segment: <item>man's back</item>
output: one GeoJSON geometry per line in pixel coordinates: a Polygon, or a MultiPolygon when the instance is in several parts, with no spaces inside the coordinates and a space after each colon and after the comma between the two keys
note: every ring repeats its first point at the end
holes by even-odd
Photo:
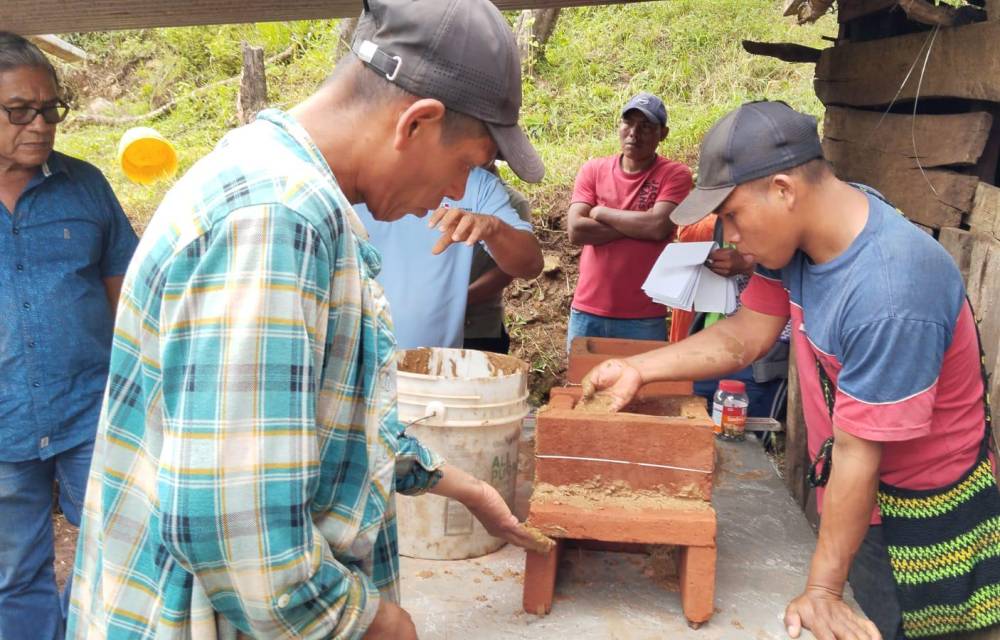
{"type": "Polygon", "coordinates": [[[302,632],[302,607],[319,605],[343,616],[323,618],[320,624],[340,633],[362,624],[377,587],[394,590],[396,557],[383,547],[394,539],[394,520],[384,516],[394,474],[393,342],[384,305],[365,279],[374,267],[374,249],[355,240],[347,202],[307,135],[288,115],[264,111],[256,123],[232,133],[173,188],[154,218],[126,278],[111,364],[111,376],[89,488],[68,637],[87,637],[93,624],[103,634],[140,630],[160,637],[185,636],[204,623],[221,637],[231,637],[239,627],[277,638],[302,632]],[[289,588],[309,588],[308,600],[289,604],[289,588]],[[238,565],[246,571],[215,571],[214,567],[238,565]]]}

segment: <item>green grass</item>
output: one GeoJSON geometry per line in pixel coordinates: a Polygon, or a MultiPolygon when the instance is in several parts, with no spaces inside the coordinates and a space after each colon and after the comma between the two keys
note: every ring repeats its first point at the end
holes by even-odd
{"type": "MultiPolygon", "coordinates": [[[[671,134],[660,149],[667,156],[694,163],[700,138],[718,117],[747,99],[783,99],[793,106],[818,115],[822,109],[812,90],[812,64],[793,65],[744,53],[739,40],[791,41],[822,48],[821,34],[834,35],[837,24],[829,16],[812,26],[800,27],[780,15],[781,0],[672,0],[564,10],[544,57],[525,81],[522,120],[546,162],[548,176],[540,186],[515,183],[536,201],[558,208],[581,163],[589,157],[614,153],[618,146],[615,130],[620,105],[641,89],[661,95],[669,108],[671,134]]],[[[267,68],[271,105],[288,108],[311,93],[332,67],[332,55],[337,42],[336,20],[133,31],[65,36],[95,58],[84,68],[66,67],[62,69],[82,108],[96,98],[110,99],[114,105],[105,115],[141,114],[200,87],[240,73],[240,40],[264,47],[268,58],[295,44],[297,51],[290,61],[267,68]]],[[[179,151],[182,173],[209,150],[235,123],[235,82],[181,101],[168,115],[148,123],[171,140],[179,151]]],[[[128,183],[115,163],[118,140],[128,126],[97,126],[74,122],[72,118],[63,126],[56,145],[62,151],[89,160],[103,169],[138,227],[143,227],[170,184],[144,187],[128,183]]]]}

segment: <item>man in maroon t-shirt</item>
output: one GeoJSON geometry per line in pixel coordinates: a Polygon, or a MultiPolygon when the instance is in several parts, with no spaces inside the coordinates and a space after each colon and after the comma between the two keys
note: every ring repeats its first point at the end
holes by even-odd
{"type": "Polygon", "coordinates": [[[569,241],[582,247],[578,284],[573,300],[567,339],[567,348],[575,337],[586,336],[666,340],[666,307],[652,301],[640,288],[656,260],[676,231],[669,215],[692,189],[692,174],[687,166],[667,159],[655,153],[659,144],[668,135],[667,113],[663,102],[651,93],[639,93],[622,108],[618,130],[622,153],[588,161],[578,173],[568,214],[569,241]]]}

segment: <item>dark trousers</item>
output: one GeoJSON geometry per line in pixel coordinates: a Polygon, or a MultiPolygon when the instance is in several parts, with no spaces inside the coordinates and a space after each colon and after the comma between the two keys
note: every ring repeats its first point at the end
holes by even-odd
{"type": "Polygon", "coordinates": [[[510,347],[510,338],[504,326],[501,335],[495,338],[469,338],[464,340],[463,345],[464,349],[492,352],[502,354],[508,354],[510,347]]]}
{"type": "Polygon", "coordinates": [[[884,640],[904,640],[902,627],[901,610],[881,525],[872,525],[869,529],[850,567],[848,579],[857,602],[867,617],[876,625],[884,640]]]}

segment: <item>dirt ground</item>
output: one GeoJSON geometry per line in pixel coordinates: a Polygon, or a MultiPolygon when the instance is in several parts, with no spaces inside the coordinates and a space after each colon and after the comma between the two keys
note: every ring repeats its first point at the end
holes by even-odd
{"type": "Polygon", "coordinates": [[[53,521],[55,541],[55,567],[57,583],[61,591],[73,567],[78,529],[70,524],[61,513],[54,515],[53,521]]]}

